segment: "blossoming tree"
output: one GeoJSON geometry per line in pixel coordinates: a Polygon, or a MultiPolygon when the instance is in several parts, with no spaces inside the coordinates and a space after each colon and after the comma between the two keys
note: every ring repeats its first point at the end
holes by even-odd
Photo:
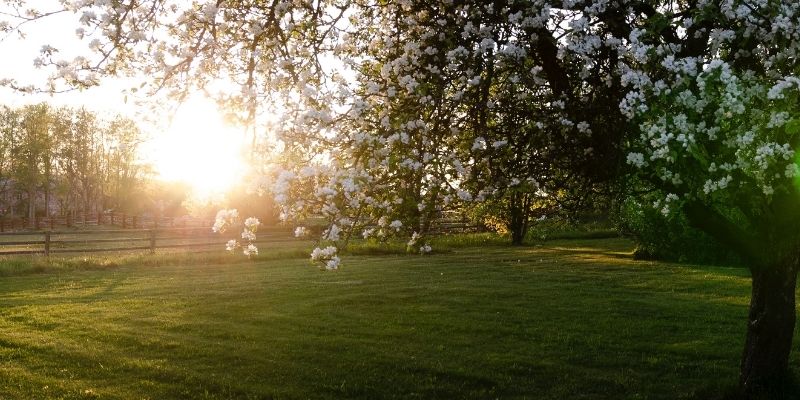
{"type": "Polygon", "coordinates": [[[800,194],[794,180],[797,170],[795,151],[798,146],[797,80],[794,76],[798,69],[794,55],[800,46],[797,34],[800,7],[780,2],[723,1],[719,3],[699,2],[686,9],[675,9],[651,15],[644,27],[631,29],[625,51],[623,82],[631,89],[621,104],[621,111],[637,125],[631,132],[628,163],[640,171],[640,176],[664,194],[654,205],[665,215],[682,210],[692,224],[709,234],[748,262],[752,276],[752,293],[746,340],[741,364],[740,383],[746,392],[756,392],[787,372],[796,315],[795,294],[800,255],[800,239],[797,228],[800,215],[800,194]]]}
{"type": "MultiPolygon", "coordinates": [[[[403,233],[417,245],[425,218],[447,203],[479,200],[529,179],[563,185],[614,178],[621,158],[664,197],[654,205],[664,213],[683,212],[696,225],[750,262],[753,290],[739,384],[747,392],[756,392],[787,371],[795,320],[795,286],[800,257],[800,193],[794,182],[800,122],[797,110],[797,55],[800,50],[800,4],[770,0],[695,0],[681,1],[595,0],[466,2],[402,0],[383,2],[337,0],[317,1],[152,1],[64,0],[65,12],[75,12],[91,54],[71,60],[58,59],[58,50],[45,45],[36,65],[53,68],[49,91],[67,85],[96,85],[98,74],[146,75],[151,89],[182,98],[188,90],[202,88],[236,111],[243,121],[258,128],[262,113],[281,110],[286,117],[275,126],[289,164],[271,169],[266,182],[288,219],[312,213],[324,215],[328,221],[322,237],[333,245],[356,234],[365,236],[403,233]],[[571,178],[553,181],[552,164],[571,178]],[[513,163],[520,152],[533,163],[513,163]],[[474,179],[481,170],[497,179],[474,179]]],[[[0,28],[11,31],[57,10],[27,10],[24,0],[5,0],[17,13],[0,28]]],[[[311,256],[328,270],[339,267],[336,245],[316,248],[311,256]]],[[[5,84],[23,90],[36,90],[24,83],[6,79],[5,84]]]]}

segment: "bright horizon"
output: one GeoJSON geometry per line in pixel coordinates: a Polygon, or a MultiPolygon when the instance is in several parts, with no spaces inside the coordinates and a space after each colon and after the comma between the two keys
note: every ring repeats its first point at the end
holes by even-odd
{"type": "MultiPolygon", "coordinates": [[[[246,168],[243,156],[244,130],[227,125],[215,102],[201,95],[190,96],[177,110],[170,120],[170,114],[159,115],[156,126],[142,121],[137,116],[138,111],[134,101],[125,101],[123,90],[134,83],[122,78],[105,78],[100,86],[58,94],[23,94],[7,88],[0,88],[5,104],[11,106],[19,106],[44,102],[57,106],[84,107],[99,114],[122,115],[133,119],[143,132],[145,140],[139,149],[139,158],[154,168],[155,178],[168,182],[181,182],[191,187],[194,197],[209,198],[223,194],[237,183],[246,168]]],[[[77,51],[82,44],[78,39],[68,35],[55,37],[50,33],[54,30],[67,31],[70,26],[75,26],[75,15],[67,13],[50,17],[47,26],[33,24],[25,28],[27,38],[23,41],[12,35],[0,41],[0,50],[5,54],[15,54],[0,64],[0,78],[15,78],[22,84],[46,82],[47,75],[45,71],[33,68],[33,61],[43,44],[53,44],[67,53],[77,51]]]]}
{"type": "Polygon", "coordinates": [[[196,196],[206,198],[223,194],[237,184],[246,170],[245,158],[246,154],[244,131],[227,124],[217,106],[211,99],[195,95],[182,104],[173,117],[165,132],[156,132],[140,149],[143,160],[153,166],[158,178],[165,181],[181,182],[190,186],[196,196]]]}
{"type": "MultiPolygon", "coordinates": [[[[133,119],[142,131],[144,140],[138,150],[138,157],[141,162],[152,167],[155,174],[154,178],[166,182],[180,182],[189,186],[194,196],[203,199],[215,198],[224,194],[239,183],[246,172],[247,142],[244,129],[240,127],[235,127],[225,121],[222,113],[214,101],[204,96],[192,96],[180,105],[173,115],[166,114],[159,117],[159,123],[155,125],[141,121],[130,108],[102,108],[98,110],[92,104],[60,101],[71,94],[62,94],[51,97],[37,96],[15,96],[11,106],[20,106],[45,102],[55,106],[84,107],[101,115],[107,114],[111,117],[117,114],[133,119]]],[[[113,101],[114,96],[109,96],[108,100],[113,101]]]]}

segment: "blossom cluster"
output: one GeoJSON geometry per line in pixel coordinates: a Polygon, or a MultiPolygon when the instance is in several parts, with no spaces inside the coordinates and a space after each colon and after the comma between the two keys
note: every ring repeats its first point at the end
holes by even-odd
{"type": "MultiPolygon", "coordinates": [[[[667,115],[657,111],[642,114],[640,118],[641,137],[636,149],[627,155],[627,162],[636,168],[650,171],[669,187],[682,192],[685,198],[711,199],[724,193],[740,193],[736,196],[755,191],[767,199],[775,193],[776,189],[789,187],[798,170],[794,157],[795,151],[792,145],[800,131],[792,126],[800,115],[796,110],[798,91],[789,92],[792,80],[785,78],[771,86],[750,73],[737,74],[727,62],[717,59],[709,63],[691,79],[685,79],[668,93],[663,93],[649,104],[656,110],[671,109],[667,115]]],[[[666,214],[671,200],[668,195],[665,201],[656,205],[666,214]]]]}
{"type": "Polygon", "coordinates": [[[327,270],[335,270],[339,269],[340,259],[338,255],[337,256],[338,250],[335,246],[328,246],[324,248],[316,247],[311,253],[311,258],[312,262],[318,263],[327,270]]]}
{"type": "MultiPolygon", "coordinates": [[[[240,248],[245,256],[250,257],[258,255],[258,247],[253,243],[257,240],[256,233],[261,223],[256,217],[249,217],[244,221],[241,233],[242,243],[235,239],[228,240],[226,244],[226,250],[232,252],[240,248]]],[[[239,212],[235,209],[224,209],[217,212],[214,225],[212,227],[212,231],[216,233],[224,233],[233,227],[239,226],[239,212]]]]}

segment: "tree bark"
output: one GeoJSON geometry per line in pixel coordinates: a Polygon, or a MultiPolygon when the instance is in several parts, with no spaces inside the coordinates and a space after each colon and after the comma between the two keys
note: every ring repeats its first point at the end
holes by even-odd
{"type": "Polygon", "coordinates": [[[524,211],[522,208],[523,206],[520,193],[514,192],[509,199],[510,217],[509,230],[511,231],[512,245],[522,245],[524,240],[525,233],[525,225],[523,219],[524,211]]]}
{"type": "Polygon", "coordinates": [[[780,385],[788,374],[788,365],[796,319],[796,305],[795,293],[800,255],[794,255],[776,265],[752,269],[752,291],[747,330],[747,335],[740,368],[740,388],[744,394],[750,396],[758,394],[780,385]]]}
{"type": "Polygon", "coordinates": [[[46,219],[51,217],[50,204],[50,199],[51,195],[50,188],[50,182],[49,175],[46,181],[45,192],[45,215],[46,219]]]}
{"type": "Polygon", "coordinates": [[[36,191],[29,189],[28,192],[28,211],[29,227],[35,227],[36,207],[36,191]]]}
{"type": "Polygon", "coordinates": [[[522,232],[522,228],[517,226],[515,226],[512,230],[512,245],[519,246],[521,246],[524,242],[524,232],[522,232]]]}

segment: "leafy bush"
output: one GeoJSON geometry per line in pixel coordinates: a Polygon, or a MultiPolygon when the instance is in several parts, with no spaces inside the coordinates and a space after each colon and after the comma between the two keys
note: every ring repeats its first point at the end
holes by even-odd
{"type": "Polygon", "coordinates": [[[540,241],[564,239],[593,239],[617,237],[620,235],[616,227],[609,219],[608,212],[587,210],[582,212],[567,212],[548,218],[539,219],[532,222],[527,239],[532,242],[536,241],[540,241]]]}
{"type": "Polygon", "coordinates": [[[643,204],[631,199],[627,199],[621,204],[617,221],[620,232],[627,236],[633,237],[637,243],[637,247],[634,253],[634,258],[641,259],[660,260],[709,264],[742,265],[741,259],[705,233],[692,227],[685,216],[680,213],[673,213],[668,217],[663,215],[656,209],[648,204],[643,204]]]}

